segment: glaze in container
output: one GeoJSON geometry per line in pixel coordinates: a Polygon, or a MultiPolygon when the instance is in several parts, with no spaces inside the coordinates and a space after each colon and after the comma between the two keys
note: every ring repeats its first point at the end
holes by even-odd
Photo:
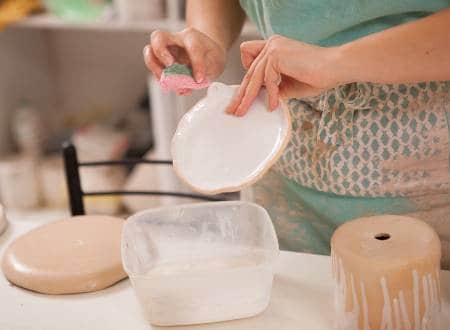
{"type": "Polygon", "coordinates": [[[122,235],[122,259],[125,270],[129,276],[145,316],[153,325],[168,326],[207,323],[250,317],[262,312],[268,306],[272,287],[274,262],[279,253],[278,242],[270,217],[263,208],[255,204],[238,201],[194,204],[143,211],[130,217],[125,224],[122,235]]]}

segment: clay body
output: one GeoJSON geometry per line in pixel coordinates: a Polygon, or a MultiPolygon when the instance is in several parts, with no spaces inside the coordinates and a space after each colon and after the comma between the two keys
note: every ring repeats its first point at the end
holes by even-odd
{"type": "Polygon", "coordinates": [[[123,223],[122,219],[105,216],[79,216],[51,223],[30,231],[12,242],[5,252],[2,262],[2,270],[7,279],[15,285],[34,291],[49,294],[63,294],[89,292],[103,289],[126,277],[121,263],[120,246],[120,238],[123,223]]]}
{"type": "Polygon", "coordinates": [[[341,330],[409,329],[432,330],[444,329],[441,321],[440,264],[441,250],[440,243],[437,235],[429,225],[419,220],[407,217],[387,215],[357,219],[345,224],[337,229],[332,239],[332,261],[335,284],[334,301],[336,317],[336,329],[341,330]]]}

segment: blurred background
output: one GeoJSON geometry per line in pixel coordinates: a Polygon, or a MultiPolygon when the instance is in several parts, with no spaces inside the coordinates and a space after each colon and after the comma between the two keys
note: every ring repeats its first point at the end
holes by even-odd
{"type": "MultiPolygon", "coordinates": [[[[61,151],[62,142],[71,139],[76,146],[80,161],[111,160],[133,157],[153,159],[170,159],[170,141],[179,119],[205,92],[199,91],[188,97],[181,97],[161,91],[158,82],[150,76],[143,62],[142,51],[154,29],[178,31],[184,27],[184,0],[1,0],[0,5],[0,202],[10,209],[68,208],[67,196],[61,151]]],[[[134,167],[114,167],[82,168],[81,181],[83,190],[169,190],[186,192],[190,190],[176,179],[171,168],[138,165],[134,167]]],[[[155,206],[191,202],[185,199],[163,197],[123,196],[96,197],[90,196],[85,201],[88,213],[101,213],[105,214],[128,213],[155,206]]],[[[231,51],[225,72],[219,81],[238,84],[243,73],[236,44],[231,51]]],[[[255,29],[247,22],[240,40],[260,38],[255,29]]]]}

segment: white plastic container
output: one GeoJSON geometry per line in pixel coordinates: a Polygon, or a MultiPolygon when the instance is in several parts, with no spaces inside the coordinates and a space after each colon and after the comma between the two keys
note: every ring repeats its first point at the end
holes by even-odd
{"type": "Polygon", "coordinates": [[[154,325],[167,326],[208,323],[250,317],[260,313],[268,306],[272,287],[274,262],[279,253],[278,243],[272,223],[266,211],[256,204],[238,201],[184,205],[144,211],[130,217],[124,226],[122,237],[122,256],[124,268],[130,278],[146,318],[154,325]]]}

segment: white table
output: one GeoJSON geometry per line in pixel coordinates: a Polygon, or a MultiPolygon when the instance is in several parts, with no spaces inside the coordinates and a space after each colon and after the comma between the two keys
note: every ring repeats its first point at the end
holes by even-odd
{"type": "MultiPolygon", "coordinates": [[[[12,286],[0,274],[0,330],[148,330],[152,328],[143,318],[129,281],[125,280],[108,289],[94,293],[62,296],[50,296],[34,293],[12,286]]],[[[330,261],[329,257],[296,253],[282,252],[276,268],[276,274],[270,306],[264,313],[256,317],[243,320],[197,326],[165,328],[153,327],[153,329],[181,330],[224,330],[228,329],[239,330],[271,330],[275,329],[290,330],[321,330],[332,329],[332,318],[333,314],[332,297],[333,286],[330,270],[330,261]]],[[[0,255],[4,250],[6,245],[15,237],[37,226],[65,216],[65,211],[38,211],[32,214],[8,213],[11,223],[5,234],[0,237],[0,255]]],[[[445,319],[450,329],[450,272],[443,272],[442,282],[444,297],[445,319]]]]}

